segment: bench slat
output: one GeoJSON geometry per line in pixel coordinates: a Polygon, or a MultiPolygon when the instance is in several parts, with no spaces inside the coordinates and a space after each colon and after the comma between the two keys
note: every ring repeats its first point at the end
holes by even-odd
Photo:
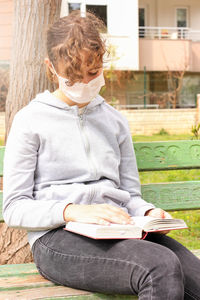
{"type": "MultiPolygon", "coordinates": [[[[139,171],[161,170],[180,169],[185,169],[200,168],[200,140],[186,140],[180,141],[173,141],[151,142],[135,142],[134,147],[136,155],[138,167],[139,171]]],[[[5,150],[5,146],[0,146],[0,176],[3,176],[3,158],[5,150]]]]}
{"type": "Polygon", "coordinates": [[[155,206],[163,208],[165,210],[183,210],[200,209],[200,181],[187,181],[185,182],[177,182],[157,184],[150,184],[142,185],[141,189],[143,198],[148,202],[152,202],[155,206]]]}
{"type": "Polygon", "coordinates": [[[6,293],[6,292],[1,293],[1,299],[12,300],[33,300],[37,299],[54,300],[87,300],[135,300],[139,298],[135,296],[121,295],[107,295],[90,293],[90,295],[88,292],[80,291],[75,293],[73,289],[68,288],[66,287],[58,286],[56,287],[51,287],[45,290],[45,291],[41,288],[16,291],[10,291],[6,293]]]}
{"type": "Polygon", "coordinates": [[[27,263],[29,264],[4,265],[0,266],[0,299],[29,299],[66,299],[70,299],[73,295],[73,299],[77,299],[81,300],[86,299],[106,299],[111,300],[124,299],[138,299],[134,296],[112,295],[104,295],[96,293],[91,293],[87,291],[84,291],[56,285],[42,277],[38,272],[34,263],[27,263]]]}
{"type": "Polygon", "coordinates": [[[19,276],[24,276],[28,274],[29,275],[34,275],[38,273],[37,269],[34,263],[28,263],[24,264],[11,264],[1,265],[0,268],[0,278],[4,277],[19,276]]]}
{"type": "Polygon", "coordinates": [[[139,171],[161,170],[184,169],[200,168],[200,140],[185,140],[183,141],[173,141],[151,142],[138,142],[134,143],[134,147],[136,155],[138,167],[139,171]]]}
{"type": "MultiPolygon", "coordinates": [[[[62,297],[62,299],[73,299],[83,300],[82,296],[85,295],[90,295],[90,293],[84,291],[72,289],[67,287],[61,286],[53,286],[48,288],[38,287],[34,288],[30,287],[26,289],[21,289],[9,291],[2,291],[0,295],[1,299],[11,300],[16,299],[26,300],[37,299],[57,299],[57,297],[62,297]]],[[[87,298],[90,299],[94,299],[92,298],[87,298]]]]}
{"type": "Polygon", "coordinates": [[[44,278],[38,274],[32,275],[28,274],[25,276],[18,276],[6,277],[0,278],[0,290],[12,290],[16,288],[23,287],[29,287],[33,286],[34,288],[36,287],[40,287],[53,286],[53,284],[49,281],[44,278]]]}

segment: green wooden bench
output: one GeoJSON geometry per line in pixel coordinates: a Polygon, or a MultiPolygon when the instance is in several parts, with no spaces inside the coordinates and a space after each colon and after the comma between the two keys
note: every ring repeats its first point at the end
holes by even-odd
{"type": "MultiPolygon", "coordinates": [[[[34,262],[29,264],[7,265],[0,266],[0,299],[77,299],[79,300],[90,299],[94,300],[99,299],[117,300],[118,299],[138,299],[134,296],[120,295],[105,295],[78,290],[56,285],[45,279],[37,272],[34,262]]],[[[186,141],[175,141],[139,143],[134,143],[138,166],[140,172],[144,171],[148,171],[192,169],[200,169],[200,141],[186,141]]],[[[200,181],[189,181],[187,182],[178,182],[150,184],[142,185],[142,193],[145,200],[152,202],[157,206],[169,211],[178,210],[187,210],[200,209],[200,181]]],[[[4,176],[2,166],[4,151],[4,147],[0,147],[0,176],[4,176]]],[[[2,192],[0,192],[0,222],[3,222],[2,211],[2,192]]],[[[200,249],[193,252],[200,258],[200,249]]]]}

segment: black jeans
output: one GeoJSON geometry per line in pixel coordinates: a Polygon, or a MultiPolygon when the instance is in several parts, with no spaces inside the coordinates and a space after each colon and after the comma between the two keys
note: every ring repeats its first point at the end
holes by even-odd
{"type": "Polygon", "coordinates": [[[32,249],[35,263],[40,273],[45,277],[55,283],[75,288],[91,291],[112,294],[129,294],[138,295],[140,300],[165,300],[200,299],[200,260],[178,242],[165,235],[155,234],[149,234],[145,240],[95,240],[68,232],[62,228],[58,228],[49,232],[37,240],[34,244],[32,249]]]}

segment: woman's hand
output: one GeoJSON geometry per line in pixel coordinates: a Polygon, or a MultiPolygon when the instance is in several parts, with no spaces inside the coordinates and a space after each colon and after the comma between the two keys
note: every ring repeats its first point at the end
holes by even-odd
{"type": "MultiPolygon", "coordinates": [[[[164,218],[172,219],[172,216],[167,212],[160,208],[154,208],[156,209],[152,209],[146,212],[145,215],[145,216],[149,216],[157,218],[162,218],[166,219],[164,218]]],[[[169,231],[168,231],[162,231],[158,233],[165,234],[169,233],[169,231]]]]}
{"type": "Polygon", "coordinates": [[[66,222],[73,221],[87,223],[92,223],[104,225],[109,225],[110,223],[125,224],[135,224],[132,220],[130,215],[129,215],[124,211],[120,208],[111,205],[105,204],[82,205],[81,205],[71,204],[65,208],[64,213],[64,219],[66,222]]]}
{"type": "Polygon", "coordinates": [[[149,216],[157,218],[165,218],[163,219],[167,218],[170,219],[168,218],[172,219],[172,216],[167,212],[160,208],[154,208],[156,209],[151,209],[146,212],[145,215],[145,216],[149,216]]]}

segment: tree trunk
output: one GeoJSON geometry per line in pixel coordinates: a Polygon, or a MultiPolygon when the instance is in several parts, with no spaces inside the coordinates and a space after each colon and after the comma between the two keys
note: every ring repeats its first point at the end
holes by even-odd
{"type": "MultiPolygon", "coordinates": [[[[12,55],[10,66],[10,83],[6,103],[6,141],[12,122],[13,118],[17,111],[26,105],[35,97],[37,93],[44,91],[46,89],[52,90],[53,88],[47,80],[45,72],[44,60],[46,53],[46,31],[49,25],[53,23],[60,17],[61,0],[15,0],[14,15],[14,25],[12,55]]],[[[26,233],[25,231],[8,228],[5,224],[0,224],[0,264],[13,263],[19,263],[28,262],[32,260],[30,249],[28,245],[26,233]]]]}

